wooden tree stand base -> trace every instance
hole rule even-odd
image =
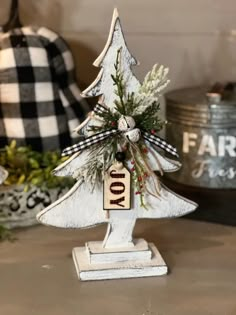
[[[85,247],[78,247],[73,249],[72,254],[78,276],[82,281],[130,278],[142,277],[159,276],[167,274],[168,269],[161,255],[153,243],[147,243],[144,239],[134,240],[134,246],[122,248],[106,248],[102,247],[102,242],[88,242]]]

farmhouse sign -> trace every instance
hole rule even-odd
[[[124,167],[122,163],[115,163],[110,167],[106,173],[104,180],[104,210],[127,210],[131,208],[130,192],[131,182],[131,176],[129,171]]]

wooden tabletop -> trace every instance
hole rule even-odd
[[[87,241],[102,240],[105,234],[105,226],[84,230],[65,230],[39,226],[14,232],[18,239],[13,243],[5,242],[0,244],[0,315],[86,315],[90,314],[99,315],[127,315],[179,315],[236,315],[236,229],[232,227],[183,219],[161,221],[155,220],[141,220],[136,224],[135,237],[142,237],[149,241],[154,242],[162,254],[170,269],[170,275],[159,277],[137,279],[88,282],[80,282],[77,277],[71,255],[72,247],[81,246]]]

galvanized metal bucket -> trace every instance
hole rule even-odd
[[[186,88],[166,93],[166,114],[168,122],[166,132],[166,138],[168,142],[176,146],[180,155],[180,159],[182,163],[182,168],[177,172],[167,174],[170,179],[182,184],[190,186],[225,189],[223,188],[231,189],[236,188],[236,100],[231,100],[223,101],[215,95],[211,95],[207,97],[207,88]]]

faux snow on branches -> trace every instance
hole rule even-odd
[[[158,64],[155,64],[152,69],[153,70],[149,71],[145,77],[143,82],[139,89],[139,90],[135,97],[135,102],[139,103],[141,105],[140,106],[136,108],[135,114],[139,114],[143,112],[146,108],[155,102],[159,102],[159,99],[161,95],[161,93],[167,86],[170,82],[171,81],[167,78],[168,72],[169,74],[169,69],[164,67],[163,65],[159,66]]]

